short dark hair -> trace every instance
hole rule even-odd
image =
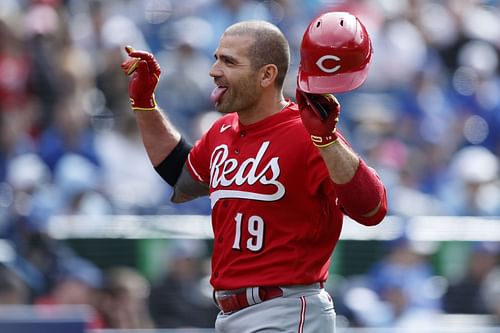
[[[269,22],[263,21],[245,21],[234,24],[225,30],[224,35],[251,35],[254,39],[254,43],[248,46],[248,52],[253,68],[256,69],[268,64],[273,64],[277,66],[278,70],[276,81],[278,88],[282,88],[290,62],[290,51],[288,42],[286,38],[279,28]]]

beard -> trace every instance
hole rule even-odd
[[[230,85],[226,92],[221,97],[221,99],[216,106],[216,110],[223,114],[244,112],[244,111],[253,107],[259,99],[260,95],[256,86],[256,79],[257,73],[253,75],[249,75]]]

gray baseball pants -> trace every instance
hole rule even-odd
[[[326,333],[335,333],[335,312],[333,302],[331,296],[324,289],[319,287],[319,284],[306,286],[300,286],[282,287],[283,291],[283,296],[250,306],[236,312],[228,314],[220,313],[216,319],[215,328],[217,333]]]

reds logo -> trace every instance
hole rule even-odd
[[[239,164],[238,160],[228,157],[229,150],[227,145],[223,144],[216,147],[212,153],[210,167],[210,186],[214,189],[218,187],[228,187],[234,184],[239,186],[245,183],[251,185],[258,183],[262,185],[269,186],[276,190],[271,194],[237,190],[228,190],[220,189],[212,192],[210,196],[211,202],[211,206],[214,207],[217,201],[224,198],[238,198],[262,201],[276,201],[283,197],[285,193],[285,188],[277,179],[280,174],[280,169],[278,161],[279,157],[274,157],[261,169],[262,159],[270,143],[266,141],[260,147],[255,158],[249,158],[243,161]]]
[[[329,68],[325,66],[325,61],[330,60],[337,62],[341,60],[340,58],[334,55],[324,55],[317,60],[316,64],[320,70],[321,70],[326,73],[333,73],[337,71],[341,68],[340,64],[335,65],[337,66],[331,67]]]

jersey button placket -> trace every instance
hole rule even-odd
[[[240,138],[244,138],[246,136],[246,132],[244,131],[240,131],[239,134]],[[235,154],[238,155],[240,154],[240,150],[239,148],[235,148],[234,151]]]

